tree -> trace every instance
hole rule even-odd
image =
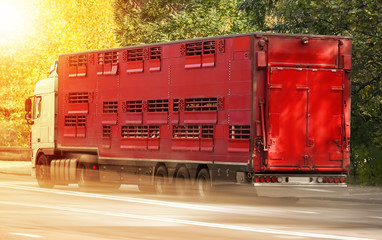
[[[270,31],[271,29],[272,24],[276,23],[276,19],[274,17],[274,13],[276,5],[278,1],[276,0],[243,0],[238,6],[240,10],[246,12],[248,16],[249,22],[252,26],[256,26],[260,31]]]
[[[116,0],[114,5],[117,27],[115,32],[117,38],[121,45],[126,46],[138,44],[150,43],[192,38],[212,36],[235,33],[246,32],[255,30],[255,28],[250,26],[245,13],[240,11],[237,7],[239,0],[147,0]]]

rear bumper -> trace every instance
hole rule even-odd
[[[346,184],[336,185],[311,185],[313,184],[306,185],[302,184],[288,185],[270,185],[266,186],[257,184],[255,182],[255,188],[258,196],[271,197],[295,197],[299,198],[306,197],[343,197],[349,195],[347,186]]]

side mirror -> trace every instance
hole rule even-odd
[[[34,122],[32,119],[32,116],[30,112],[29,112],[25,114],[25,118],[27,122],[27,124],[31,125],[35,123]]]
[[[32,100],[29,98],[25,100],[25,111],[29,113],[31,112],[32,108]]]
[[[25,114],[25,118],[27,121],[31,120],[31,116],[32,118],[31,113],[27,113]]]

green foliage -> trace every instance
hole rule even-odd
[[[169,41],[173,40],[186,39],[252,31],[256,29],[250,26],[245,13],[241,12],[237,7],[239,0],[181,0],[177,1],[173,0],[116,0],[114,6],[115,10],[117,27],[115,31],[118,41],[125,46],[140,44]]]
[[[272,21],[272,19],[277,1],[267,0],[243,0],[239,5],[239,9],[247,13],[248,15],[249,21],[251,25],[256,26],[259,30],[264,31],[269,31],[271,26],[274,21]]]

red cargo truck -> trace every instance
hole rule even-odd
[[[258,191],[280,187],[284,189],[298,188],[314,191],[324,188],[345,187],[349,163],[351,37],[250,33],[102,50],[64,54],[60,56],[49,78],[39,81],[36,85],[34,96],[26,101],[27,121],[32,124],[31,145],[33,152],[32,160],[39,186],[45,187],[76,182],[83,185],[90,180],[116,184],[137,184],[141,190],[154,189],[161,193],[170,185],[174,185],[178,192],[183,192],[185,183],[192,186],[203,196],[217,183],[245,183],[254,184]]]

